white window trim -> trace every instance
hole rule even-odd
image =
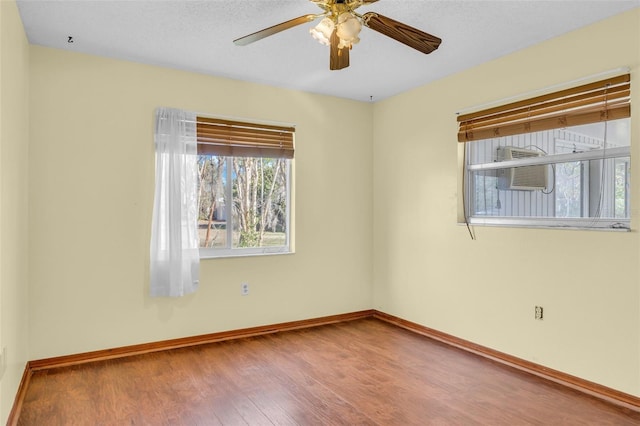
[[[280,246],[276,247],[243,248],[200,248],[200,258],[203,259],[225,258],[234,257],[240,257],[257,256],[270,255],[293,254],[289,247]]]
[[[512,227],[542,228],[551,229],[588,230],[617,231],[630,232],[630,219],[611,219],[589,218],[546,218],[538,217],[534,218],[506,217],[469,217],[467,222],[471,225],[489,226]]]
[[[602,149],[596,149],[572,153],[553,154],[536,157],[532,157],[514,160],[510,160],[470,165],[466,166],[466,172],[492,170],[535,165],[542,165],[581,161],[607,159],[611,158],[626,157],[630,156],[630,147],[627,146]]]

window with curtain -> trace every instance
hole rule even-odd
[[[458,142],[465,143],[464,180],[465,217],[469,224],[482,225],[575,228],[630,229],[630,76],[626,74],[596,82],[468,114],[459,116]]]
[[[294,155],[294,127],[262,124],[203,117],[197,118],[198,185],[198,232],[200,256],[204,258],[264,254],[291,253],[291,172]]]

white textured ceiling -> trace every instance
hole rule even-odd
[[[374,11],[442,38],[440,49],[425,55],[368,28],[363,28],[360,41],[351,52],[351,67],[330,72],[328,47],[320,45],[307,33],[314,23],[305,24],[242,47],[232,44],[234,39],[296,17],[322,11],[307,0],[126,0],[114,1],[78,0],[16,0],[29,41],[33,44],[122,59],[359,100],[380,100],[636,7],[640,7],[640,0],[385,0],[357,9],[360,13]],[[68,43],[68,36],[73,36],[74,43]]]

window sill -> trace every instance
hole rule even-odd
[[[531,218],[523,219],[514,217],[486,218],[473,217],[468,220],[469,226],[510,227],[540,229],[548,229],[594,231],[625,232],[631,232],[629,219],[614,220],[612,219],[601,219],[595,220],[587,218],[560,219],[552,218]],[[466,222],[459,222],[458,225],[466,225]]]
[[[200,249],[200,260],[211,259],[230,258],[263,256],[288,255],[296,253],[288,248],[280,247],[279,248],[254,250],[248,249]]]

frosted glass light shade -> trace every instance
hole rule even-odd
[[[310,29],[310,34],[323,45],[329,45],[331,35],[334,30],[335,26],[334,22],[328,18],[323,18],[318,25]]]
[[[337,26],[337,35],[342,39],[349,41],[358,37],[359,33],[361,30],[361,24],[358,18],[351,14],[352,13],[345,12],[338,17]]]
[[[360,40],[357,36],[355,39],[349,40],[340,39],[338,46],[339,49],[345,48],[345,47],[350,49],[351,48],[353,44],[357,44]]]

